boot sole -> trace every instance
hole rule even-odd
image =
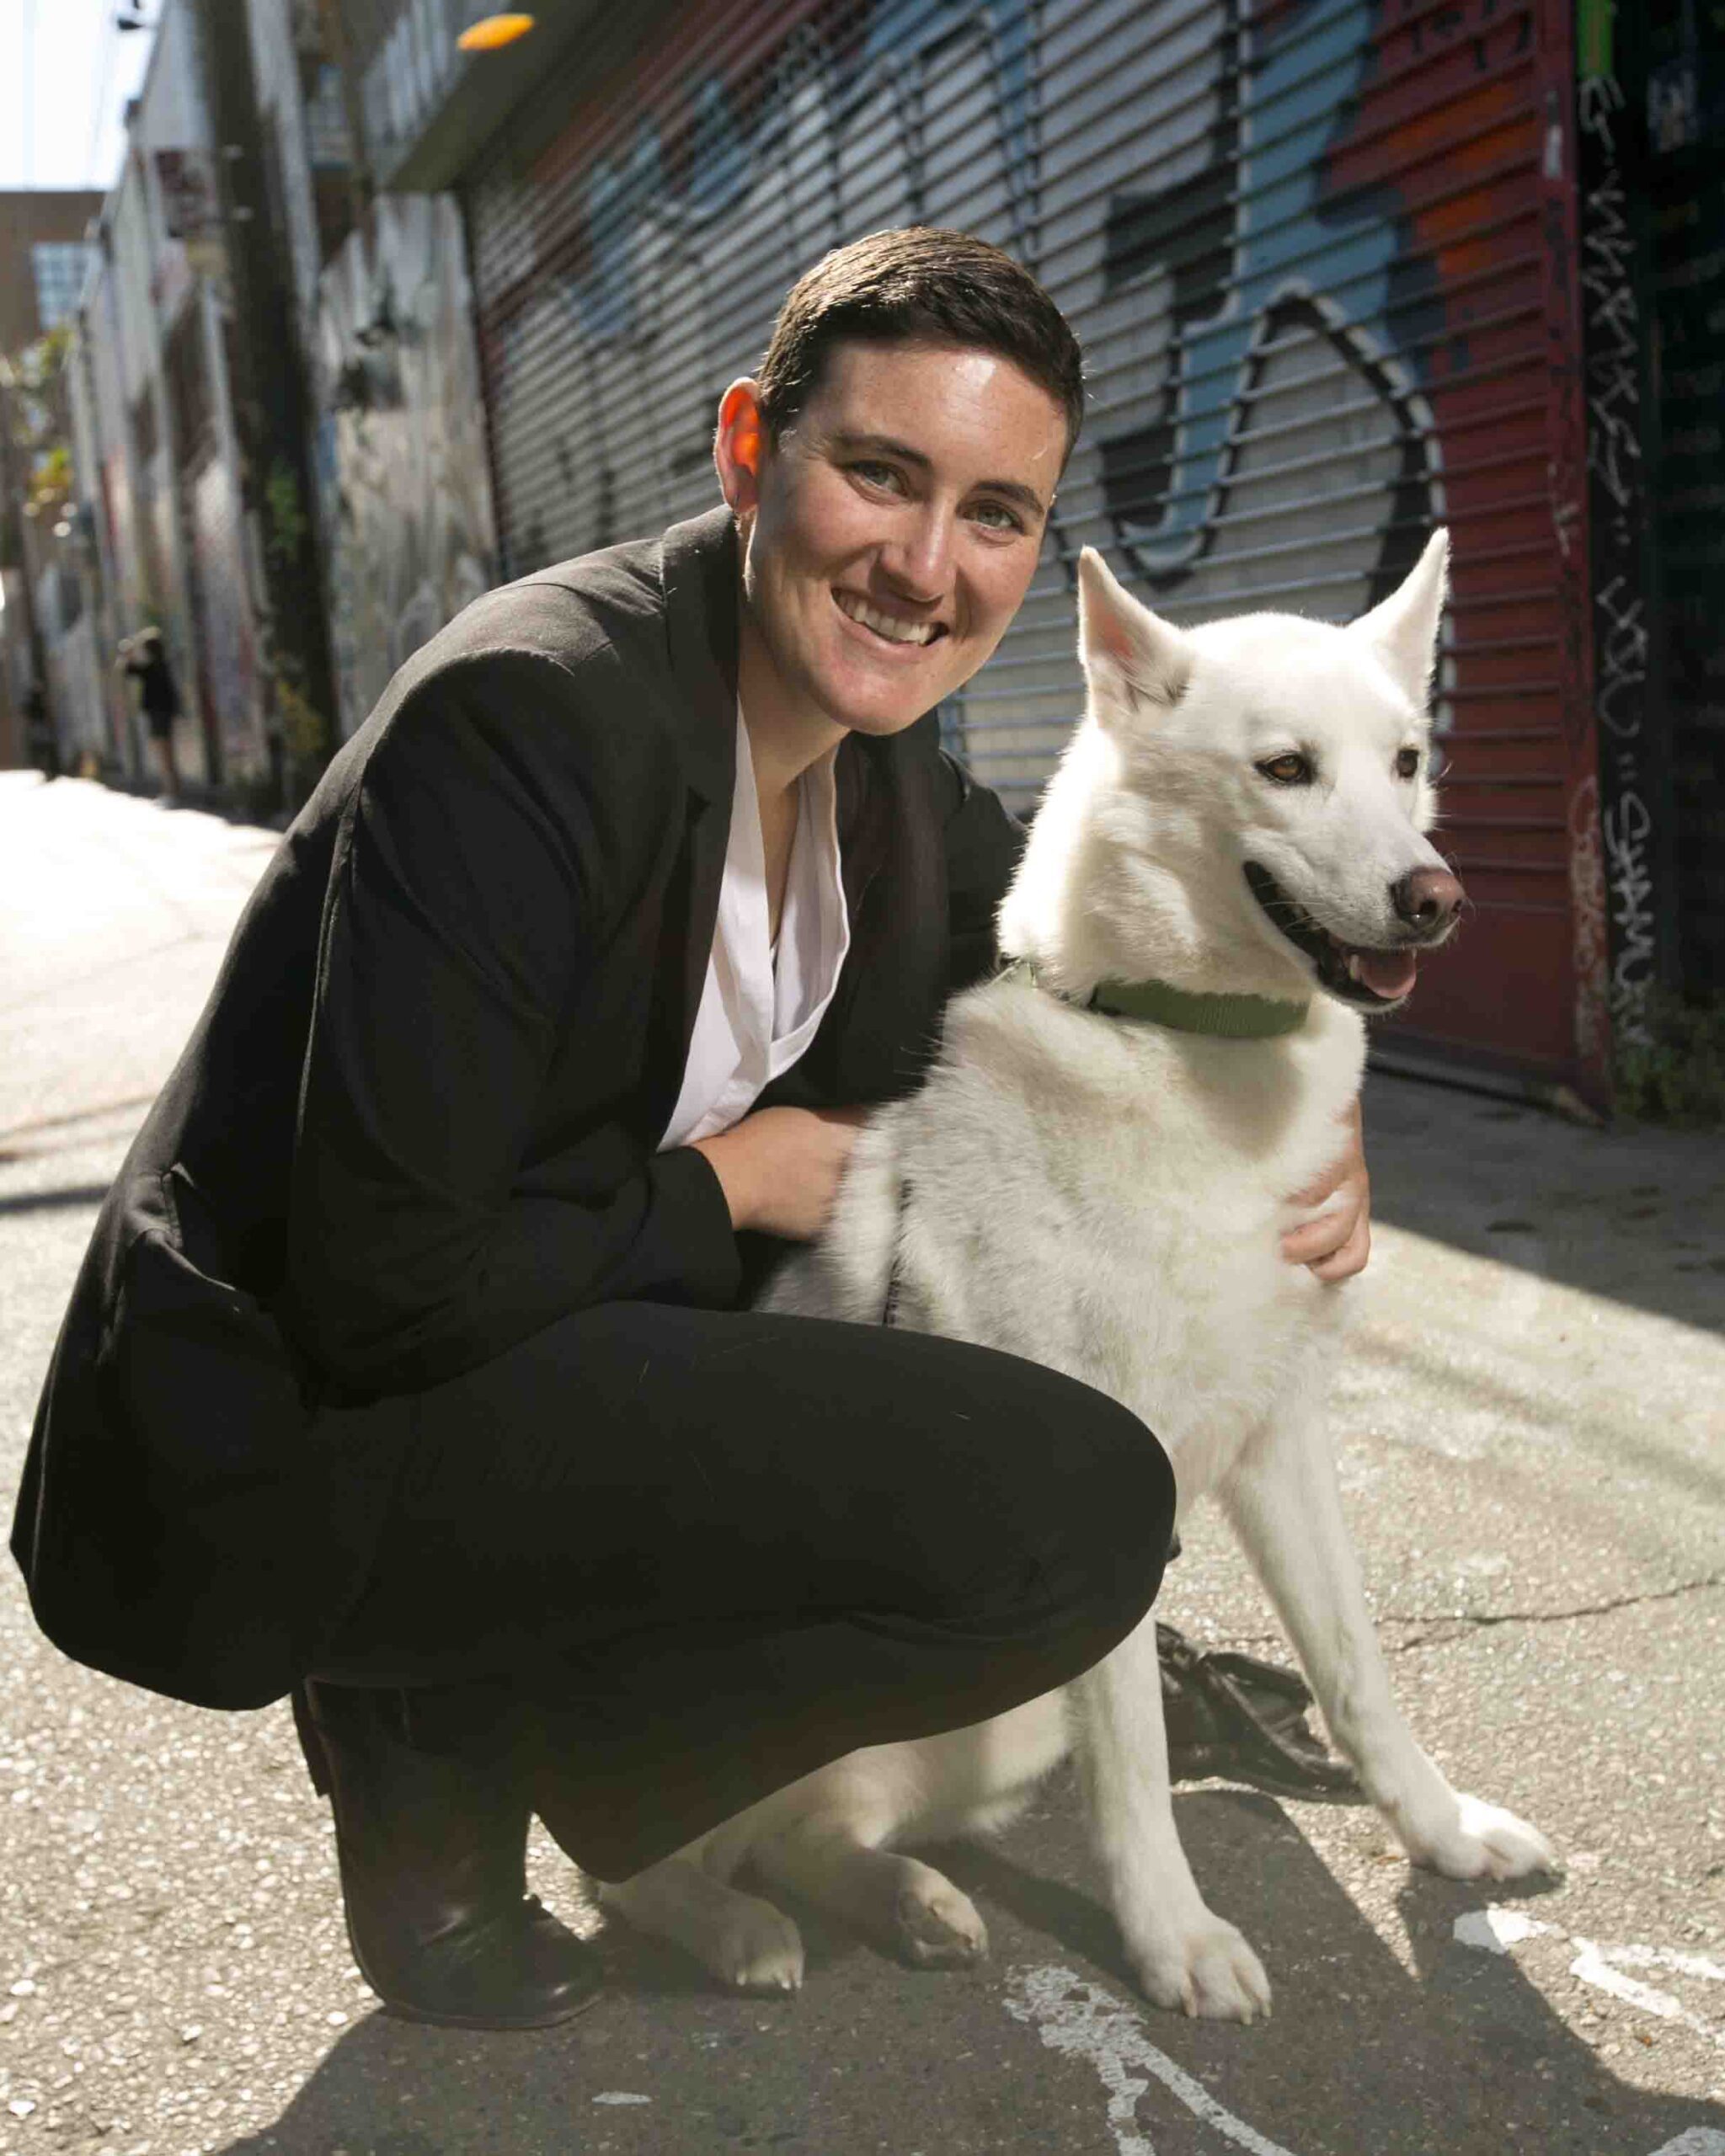
[[[526,2031],[557,2025],[578,2017],[597,2004],[605,1993],[596,1988],[577,2000],[546,2014],[529,2019],[499,2020],[437,2012],[393,2001],[377,1993],[383,2011],[396,2018],[427,2025],[497,2032]]]
[[[495,2031],[526,2031],[557,2025],[576,2017],[595,2006],[605,1993],[596,1977],[592,1988],[573,2000],[536,2015],[505,2018],[443,2011],[419,2006],[390,1997],[372,1977],[355,1942],[350,1924],[344,1924],[356,1967],[385,2011],[396,2017],[427,2025]]]

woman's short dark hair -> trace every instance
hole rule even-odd
[[[759,408],[771,440],[778,440],[820,384],[827,350],[839,341],[931,344],[980,348],[1010,360],[1062,406],[1066,417],[1068,455],[1081,425],[1084,397],[1081,352],[1069,324],[1041,286],[1009,254],[973,235],[954,229],[915,226],[879,232],[830,252],[795,283],[780,309],[757,376]]]

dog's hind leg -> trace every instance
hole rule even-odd
[[[860,1819],[841,1803],[793,1820],[753,1845],[750,1861],[764,1877],[788,1887],[871,1938],[886,1944],[918,1967],[965,1966],[987,1953],[986,1928],[969,1897],[935,1868],[872,1843]]]
[[[724,1983],[749,1991],[793,1991],[800,1988],[804,1973],[802,1940],[794,1922],[765,1900],[740,1892],[711,1874],[701,1863],[697,1844],[621,1882],[600,1886],[600,1906],[621,1914],[633,1927],[681,1946]]]
[[[1396,1704],[1341,1508],[1332,1453],[1318,1412],[1298,1410],[1260,1431],[1242,1454],[1219,1493],[1252,1561],[1290,1632],[1332,1735],[1413,1860],[1455,1879],[1507,1878],[1557,1867],[1551,1846],[1538,1831],[1505,1810],[1455,1791],[1417,1743]]]
[[[1181,1847],[1172,1812],[1155,1622],[1151,1615],[1107,1657],[1077,1682],[1081,1746],[1092,1826],[1128,1953],[1144,1992],[1158,2004],[1200,2017],[1251,2023],[1268,2015],[1269,1983],[1252,1947],[1237,1929],[1205,1905]]]

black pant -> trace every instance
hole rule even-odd
[[[503,1745],[531,1732],[534,1804],[562,1846],[600,1878],[626,1877],[772,1790],[857,1747],[972,1724],[1071,1679],[1108,1652],[1145,1614],[1158,1588],[1173,1519],[1173,1475],[1160,1444],[1130,1412],[1077,1381],[999,1353],[940,1338],[818,1320],[631,1303],[580,1312],[414,1402],[415,1438],[366,1590],[316,1673],[330,1681],[403,1687],[427,1743]]]

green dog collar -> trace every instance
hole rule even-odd
[[[1264,1039],[1288,1034],[1305,1023],[1311,1000],[1289,1001],[1242,995],[1190,993],[1156,980],[1134,982],[1106,980],[1098,984],[1083,1006],[1111,1017],[1156,1023],[1178,1031],[1235,1039]],[[1045,987],[1028,961],[1021,961],[1007,970],[1021,970]]]
[[[1310,1008],[1310,999],[1295,1001],[1242,995],[1190,993],[1156,980],[1132,983],[1105,981],[1097,985],[1088,1006],[1112,1016],[1153,1022],[1178,1031],[1241,1039],[1268,1038],[1291,1033],[1302,1026]]]

